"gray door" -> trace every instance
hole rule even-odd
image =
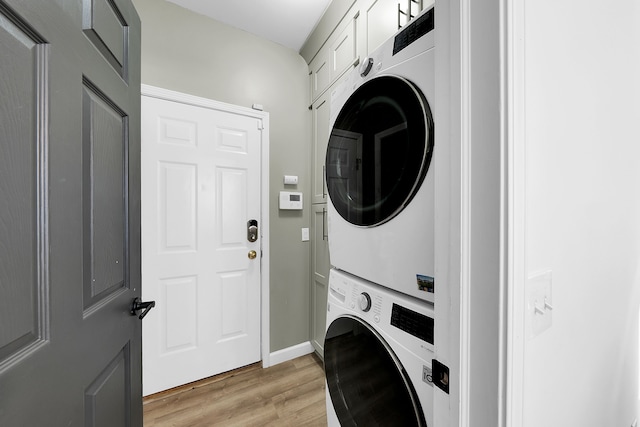
[[[131,300],[140,295],[140,207],[139,146],[140,22],[130,0],[0,0],[0,426],[142,426],[141,387],[141,321],[130,313]]]

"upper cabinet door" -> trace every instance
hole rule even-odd
[[[366,30],[366,52],[369,54],[395,33],[398,29],[398,10],[399,4],[398,0],[370,0],[363,17]]]
[[[311,97],[312,101],[317,100],[337,79],[358,62],[357,43],[357,21],[360,13],[358,11],[346,17],[328,39],[309,65],[311,77]]]
[[[330,134],[331,94],[331,89],[322,93],[319,98],[314,101],[311,107],[312,113],[312,127],[313,131],[312,136],[313,149],[312,154],[312,204],[327,203],[327,190],[325,178],[325,165],[326,155]],[[345,73],[335,81],[331,88],[334,88],[348,77]]]
[[[312,184],[313,188],[312,203],[325,203],[327,198],[326,186],[324,176],[325,166],[326,148],[328,143],[329,135],[330,105],[330,92],[326,91],[312,104],[313,122],[313,154],[312,171],[313,175]]]
[[[356,34],[356,24],[359,14],[343,23],[329,40],[330,52],[331,76],[332,81],[336,79],[351,67],[357,63]]]
[[[331,67],[329,63],[329,53],[328,49],[321,49],[316,56],[310,63],[311,79],[311,92],[312,100],[316,100],[329,86],[331,82]]]

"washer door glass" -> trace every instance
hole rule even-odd
[[[406,79],[390,76],[383,76],[372,79],[361,86],[350,96],[337,117],[330,135],[326,156],[326,177],[328,193],[337,212],[350,223],[362,226],[375,226],[391,219],[407,205],[418,190],[429,168],[433,146],[433,122],[428,102],[417,87]]]
[[[340,317],[332,322],[327,331],[324,349],[324,357],[327,385],[334,409],[342,427],[353,426],[426,426],[425,418],[415,391],[404,369],[395,355],[380,335],[359,319],[350,317]]]

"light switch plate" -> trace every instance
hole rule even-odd
[[[527,296],[526,319],[528,335],[530,339],[535,337],[551,327],[552,323],[553,306],[552,297],[552,271],[546,271],[530,277],[527,282]]]
[[[309,228],[302,228],[301,231],[301,235],[303,243],[305,241],[309,241]]]

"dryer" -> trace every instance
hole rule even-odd
[[[431,160],[434,147],[434,125],[432,115],[435,95],[434,68],[434,7],[424,11],[402,30],[376,50],[333,91],[331,97],[331,132],[326,155],[326,183],[329,197],[328,212],[329,249],[331,262],[334,267],[368,280],[430,302],[434,302],[434,166]]]
[[[326,389],[327,421],[329,427],[340,426],[433,426],[433,394],[432,371],[434,324],[433,308],[430,303],[416,299],[334,269],[330,271],[326,336],[324,346],[324,360],[327,385]]]

